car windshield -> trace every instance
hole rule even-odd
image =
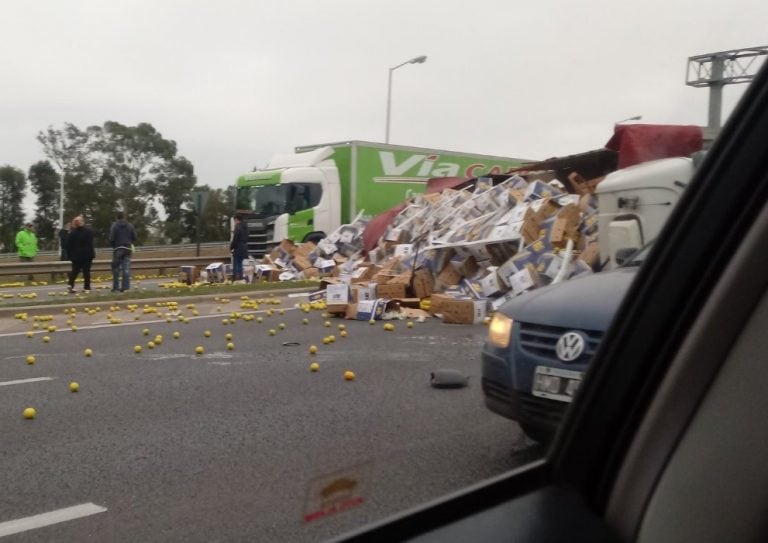
[[[289,0],[282,2],[37,1],[4,3],[0,124],[0,536],[14,534],[22,541],[322,541],[431,502],[541,459],[573,403],[635,275],[617,267],[639,267],[696,187],[692,157],[712,146],[767,54],[767,1],[683,3],[652,0],[629,3],[396,0],[377,2]]]

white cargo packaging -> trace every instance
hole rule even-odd
[[[522,293],[529,289],[533,288],[535,284],[529,268],[527,267],[514,274],[510,277],[510,281],[513,292],[517,295]]]
[[[485,297],[493,297],[499,295],[508,289],[500,279],[494,267],[488,268],[489,274],[481,279],[481,286],[482,292]]]
[[[345,304],[349,303],[349,286],[346,284],[335,284],[331,285],[328,285],[326,289],[326,300],[329,305],[341,304]]]
[[[358,303],[362,301],[368,301],[376,299],[376,291],[377,285],[373,284],[368,286],[356,286],[357,292],[357,299]]]

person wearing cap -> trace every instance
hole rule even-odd
[[[34,231],[34,227],[32,223],[27,223],[24,229],[18,232],[15,239],[15,243],[20,261],[29,262],[33,261],[38,252],[38,241]],[[33,281],[33,277],[31,274],[27,276],[29,281]]]

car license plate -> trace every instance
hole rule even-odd
[[[583,374],[584,373],[570,370],[565,370],[543,366],[536,366],[534,376],[532,394],[535,396],[565,402],[571,402],[582,380]]]

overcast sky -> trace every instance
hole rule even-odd
[[[35,136],[40,130],[69,121],[81,127],[113,120],[124,124],[151,123],[194,164],[199,182],[223,188],[241,173],[266,164],[273,154],[289,152],[294,146],[353,139],[384,141],[387,69],[418,55],[428,55],[427,63],[404,66],[394,73],[391,143],[536,159],[585,151],[602,146],[610,137],[614,121],[641,114],[644,122],[705,124],[708,91],[684,86],[686,59],[691,55],[768,44],[768,2],[764,0],[641,1],[637,2],[550,0],[519,2],[508,0],[441,1],[198,0],[106,1],[100,0],[1,0],[0,162],[24,169],[44,157]],[[739,85],[726,88],[726,113],[746,86]]]

